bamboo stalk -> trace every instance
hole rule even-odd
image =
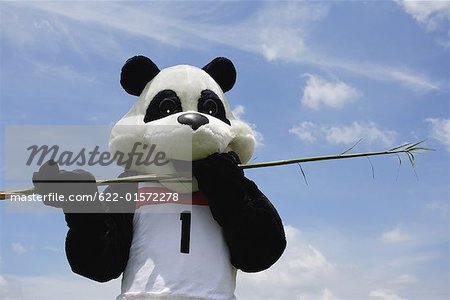
[[[355,145],[346,150],[340,154],[336,155],[332,155],[316,156],[292,159],[257,163],[238,165],[243,169],[250,169],[266,167],[270,167],[291,164],[296,164],[310,162],[332,160],[352,158],[398,154],[406,154],[413,168],[415,167],[415,160],[414,153],[421,151],[433,151],[433,149],[417,147],[425,141],[421,141],[416,143],[408,143],[383,151],[355,153],[346,153],[354,148]],[[150,174],[119,178],[98,180],[95,182],[100,186],[116,183],[143,182],[156,181],[190,181],[191,179],[185,177],[181,177],[180,174],[168,174],[164,175]],[[22,189],[24,190],[0,191],[0,200],[8,199],[10,195],[28,195],[33,193],[34,189]],[[401,165],[401,160],[399,156],[400,163]]]
[[[402,153],[407,152],[404,150],[391,151],[387,150],[389,151],[369,152],[357,153],[338,155],[329,155],[309,157],[300,158],[294,159],[282,160],[266,162],[239,165],[243,169],[250,169],[255,168],[270,167],[291,164],[319,161],[332,160],[352,158],[373,156],[382,155]]]

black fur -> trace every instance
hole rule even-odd
[[[221,120],[227,124],[231,126],[230,121],[226,117],[225,107],[220,99],[217,94],[210,90],[207,89],[202,91],[200,97],[198,101],[198,111],[212,116]]]
[[[120,82],[125,91],[130,94],[136,96],[140,96],[147,83],[153,79],[160,71],[158,67],[148,58],[144,56],[140,55],[128,59],[122,68]]]
[[[276,262],[283,252],[286,246],[286,242],[284,230],[281,220],[276,210],[265,196],[257,187],[254,182],[245,177],[242,169],[238,167],[239,157],[233,152],[229,153],[213,154],[205,159],[193,162],[193,173],[197,179],[199,188],[208,199],[211,211],[215,220],[222,226],[227,244],[230,250],[231,262],[235,267],[246,272],[256,272],[264,270]]]
[[[120,82],[125,91],[130,94],[136,96],[140,96],[147,83],[153,79],[160,71],[156,64],[147,57],[140,55],[128,59],[122,68]],[[205,66],[203,68],[219,85],[224,92],[231,90],[236,81],[236,70],[233,64],[229,59],[222,57],[217,57]]]
[[[172,90],[166,89],[168,90],[163,90],[157,93],[152,100],[147,108],[146,113],[144,117],[144,121],[145,123],[160,119],[167,116],[171,114],[177,113],[182,111],[181,101],[180,100],[176,93]],[[170,108],[170,112],[166,111],[167,107],[165,109],[163,103],[168,102],[172,104]]]
[[[66,255],[73,272],[99,282],[105,282],[119,277],[124,271],[128,261],[133,232],[133,213],[129,213],[134,208],[126,207],[135,203],[122,201],[114,206],[104,206],[104,212],[96,214],[89,213],[81,214],[65,214],[66,221],[69,228],[66,239]],[[137,183],[123,183],[111,185],[105,190],[105,193],[117,194],[123,197],[128,193],[135,193],[137,189]],[[125,172],[118,177],[123,177],[135,175],[137,173],[129,172]]]
[[[125,201],[110,203],[98,201],[98,197],[95,202],[45,202],[46,205],[63,208],[67,225],[69,229],[66,238],[66,255],[73,272],[99,282],[105,282],[120,276],[124,270],[127,264],[132,238],[133,229],[132,224],[133,219],[134,203]],[[33,176],[33,182],[38,193],[42,195],[56,192],[65,196],[72,195],[84,195],[93,194],[98,191],[93,175],[83,170],[69,171],[59,170],[56,164],[48,162],[41,167]],[[136,183],[118,183],[109,186],[104,192],[105,195],[116,193],[124,199],[127,193],[135,193],[138,187]],[[119,177],[138,175],[134,172],[124,172]],[[41,182],[50,180],[59,182]],[[59,183],[62,179],[65,183]],[[71,179],[75,183],[70,183]]]
[[[236,81],[236,70],[233,64],[229,59],[222,57],[217,57],[205,66],[202,69],[208,73],[219,85],[224,93],[232,89]]]

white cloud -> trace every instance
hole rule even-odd
[[[44,246],[40,248],[42,249],[40,250],[43,250],[53,252],[60,253],[64,253],[64,250],[61,248],[59,248],[51,246]]]
[[[395,66],[383,65],[382,63],[378,63],[363,61],[358,61],[333,58],[334,57],[328,57],[322,61],[322,66],[328,68],[340,69],[349,72],[375,80],[385,82],[395,82],[401,84],[401,85],[416,91],[430,91],[439,90],[441,87],[441,82],[432,79],[422,72],[410,69],[403,66]]]
[[[413,275],[409,274],[405,274],[398,276],[395,280],[394,278],[393,284],[398,285],[408,285],[415,284],[419,281],[417,277]]]
[[[8,276],[6,275],[0,276],[0,299],[19,300],[32,299],[61,300],[59,299],[72,300],[82,299],[91,300],[101,300],[114,299],[120,292],[120,280],[114,280],[107,283],[97,283],[93,281],[74,274],[63,276]]]
[[[242,119],[245,113],[245,107],[242,105],[237,105],[232,111],[233,116],[236,118],[245,122],[252,128],[254,136],[255,136],[256,143],[256,147],[260,147],[264,146],[263,139],[264,141],[264,137],[262,133],[256,130],[256,126],[254,123],[250,123]]]
[[[330,143],[339,144],[349,144],[353,143],[361,138],[370,143],[373,143],[377,141],[381,142],[383,145],[390,146],[394,144],[396,132],[389,130],[384,130],[379,128],[378,125],[373,122],[364,123],[355,121],[351,125],[345,126],[332,126],[326,129],[326,138]]]
[[[307,57],[310,53],[307,40],[309,33],[311,27],[325,18],[328,12],[328,6],[320,4],[312,5],[305,3],[285,2],[287,3],[268,3],[252,17],[245,21],[229,29],[236,35],[230,36],[223,41],[228,44],[240,48],[246,48],[251,51],[261,54],[269,61],[280,60],[299,62],[309,61]]]
[[[11,245],[11,250],[16,253],[19,254],[23,254],[28,252],[28,251],[22,244],[15,242],[14,241]]]
[[[318,75],[308,74],[308,80],[304,89],[301,101],[303,105],[316,110],[322,105],[333,108],[340,108],[348,103],[354,102],[356,98],[360,96],[360,92],[356,89],[345,83],[337,80],[329,81]]]
[[[308,38],[314,26],[326,18],[329,11],[329,6],[315,3],[311,5],[302,2],[285,5],[278,3],[267,5],[257,12],[255,17],[239,24],[227,25],[220,28],[213,28],[208,34],[218,43],[224,43],[233,47],[263,55],[269,61],[276,60],[300,64],[309,64],[328,69],[339,69],[379,81],[390,81],[399,83],[414,90],[429,91],[440,89],[440,83],[427,77],[417,70],[408,70],[403,67],[390,66],[379,63],[370,63],[340,58],[328,53],[323,54],[316,50]],[[222,35],[217,35],[217,32],[222,32]]]
[[[426,207],[431,210],[435,211],[444,218],[446,218],[450,216],[450,202],[448,201],[440,201],[436,200],[428,203],[427,203]]]
[[[445,49],[450,49],[450,29],[449,29],[446,34],[445,33],[442,37],[438,38],[437,43],[442,47]]]
[[[328,289],[324,289],[321,296],[320,296],[319,300],[337,300],[339,299],[335,297],[335,295],[331,292],[332,291]]]
[[[266,5],[256,13],[254,17],[244,22],[238,24],[228,25],[210,30],[206,39],[214,38],[216,43],[224,43],[233,47],[263,55],[267,60],[272,61],[276,60],[300,64],[309,64],[328,69],[339,69],[379,81],[390,81],[399,83],[409,88],[421,91],[430,91],[440,89],[440,83],[433,80],[416,70],[408,70],[403,67],[390,66],[379,63],[370,63],[334,57],[331,53],[320,53],[308,39],[313,27],[325,19],[330,9],[328,5],[315,3],[311,5],[302,2],[300,3],[289,3],[285,5],[278,3]],[[217,35],[217,32],[222,32],[222,35]]]
[[[242,119],[242,117],[245,113],[245,107],[242,105],[237,105],[232,111],[233,116],[238,119]]]
[[[0,275],[0,287],[4,288],[5,287],[7,286],[7,282],[5,278],[4,277]]]
[[[237,299],[248,299],[321,300],[354,299],[377,299],[394,300],[397,292],[410,288],[407,292],[407,296],[414,295],[415,289],[422,289],[427,283],[419,281],[415,276],[401,271],[423,264],[425,260],[405,255],[398,257],[387,258],[380,255],[380,250],[384,253],[385,246],[372,239],[357,239],[346,236],[337,237],[325,234],[325,243],[319,241],[323,249],[318,248],[310,243],[298,229],[290,226],[286,226],[288,246],[280,260],[268,270],[259,273],[247,274],[239,272],[237,286]],[[330,257],[334,257],[333,262],[325,255],[324,251],[330,253]],[[345,253],[349,256],[344,259],[336,253]],[[390,290],[379,289],[380,286],[389,286]],[[314,236],[320,232],[313,231],[308,234]],[[370,260],[365,259],[370,256]]]
[[[446,1],[422,1],[400,0],[395,1],[409,14],[419,23],[425,26],[426,29],[431,31],[436,29],[444,23],[450,21],[450,2]]]
[[[409,234],[405,232],[398,226],[397,227],[391,230],[385,232],[381,235],[380,239],[383,243],[392,244],[406,242],[411,240],[412,236]]]
[[[450,152],[450,119],[428,118],[427,117],[426,121],[431,124],[432,128],[431,129],[431,137],[437,140],[445,146],[446,146],[448,151]]]
[[[450,25],[450,1],[436,1],[430,0],[424,1],[396,0],[397,3],[403,8],[405,12],[412,16],[416,22],[423,26],[428,32],[435,31],[439,32],[440,36],[436,41],[438,45],[439,45],[446,49],[450,49],[450,30],[448,29]]]
[[[322,124],[317,124],[309,121],[305,121],[291,128],[289,132],[297,136],[300,140],[308,142],[314,142],[318,140],[325,140],[332,144],[353,144],[361,139],[370,144],[375,143],[379,143],[386,146],[390,146],[394,144],[395,140],[396,132],[391,130],[384,129],[380,129],[378,125],[373,122],[360,122],[354,121],[351,125],[333,126]]]
[[[310,299],[334,299],[333,293],[325,286],[334,275],[335,267],[326,258],[323,254],[305,240],[298,229],[287,225],[285,229],[287,237],[288,246],[285,252],[279,261],[269,269],[263,272],[250,274],[240,273],[238,277],[237,294],[238,298],[247,299]]]
[[[8,287],[8,283],[5,278],[1,275],[0,276],[0,299],[7,299],[6,296],[7,296],[6,292]]]
[[[82,74],[75,70],[71,66],[67,65],[55,65],[37,62],[33,62],[34,70],[35,74],[42,77],[49,77],[60,78],[64,80],[71,81],[76,81],[84,83],[92,83],[96,81],[94,77],[86,75],[87,74]]]
[[[405,85],[415,90],[421,90],[426,91],[439,90],[441,84],[428,78],[424,75],[417,72],[408,71],[399,69],[389,68],[385,70],[380,69],[378,72],[380,76],[387,76],[389,79],[400,82]]]
[[[405,298],[402,298],[396,294],[391,291],[387,290],[380,289],[369,292],[369,296],[372,298],[380,300],[402,300]]]
[[[312,122],[306,121],[304,121],[298,125],[293,127],[289,130],[289,132],[297,136],[300,140],[311,143],[316,141],[317,140],[316,133],[317,125]]]
[[[121,42],[123,33],[148,38],[167,45],[178,47],[200,49],[216,45],[223,45],[261,55],[269,61],[280,61],[298,64],[307,64],[330,69],[339,69],[376,80],[397,82],[416,89],[427,91],[439,89],[440,84],[426,77],[416,70],[411,70],[374,63],[367,63],[335,57],[329,53],[320,53],[312,43],[309,38],[314,27],[325,19],[329,10],[329,5],[321,3],[294,2],[277,3],[266,2],[257,10],[246,18],[232,23],[221,24],[204,17],[224,10],[223,3],[215,3],[207,8],[202,5],[196,5],[191,2],[183,3],[148,2],[144,4],[128,3],[110,3],[96,2],[82,3],[34,2],[2,4],[1,17],[4,36],[18,46],[27,50],[30,46],[49,48],[57,52],[69,45],[71,49],[81,54],[91,51],[104,57],[122,57],[130,54],[130,46]],[[208,14],[201,13],[208,9]],[[34,24],[31,28],[26,24]]]

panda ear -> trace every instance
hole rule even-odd
[[[120,82],[124,90],[128,93],[135,96],[140,96],[147,83],[153,79],[160,71],[158,67],[148,58],[144,56],[140,55],[128,59],[122,68]]]
[[[236,81],[236,70],[233,64],[229,59],[222,57],[217,57],[209,63],[205,67],[201,68],[208,73],[219,85],[224,92],[231,90],[234,85]]]

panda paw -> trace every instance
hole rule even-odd
[[[193,174],[204,188],[208,186],[215,186],[219,187],[222,183],[229,183],[234,180],[241,180],[244,176],[244,171],[239,167],[240,161],[238,155],[234,152],[230,152],[226,153],[215,153],[203,159],[193,162],[192,167]]]
[[[208,199],[211,210],[215,219],[222,225],[226,222],[242,209],[248,196],[246,189],[246,179],[243,171],[239,166],[240,161],[238,155],[232,151],[228,153],[215,153],[202,160],[194,161],[192,167],[193,173],[197,180],[199,189],[203,192]]]
[[[50,160],[41,166],[38,172],[35,172],[32,179],[36,193],[40,194],[45,205],[64,209],[64,212],[87,212],[96,205],[95,199],[98,194],[95,177],[90,173],[81,169],[70,171],[60,170],[56,162]],[[80,201],[80,198],[90,199],[93,201]]]

